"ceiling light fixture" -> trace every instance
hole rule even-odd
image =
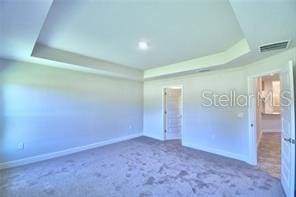
[[[147,50],[149,47],[147,42],[145,41],[139,41],[138,44],[138,48],[142,50]]]

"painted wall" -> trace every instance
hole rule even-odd
[[[221,93],[227,93],[231,90],[236,90],[240,93],[247,93],[248,89],[247,78],[250,76],[276,69],[287,64],[288,60],[293,59],[295,62],[296,50],[292,49],[283,53],[252,64],[237,68],[189,75],[149,81],[145,81],[143,90],[143,84],[139,82],[100,77],[99,76],[52,68],[44,66],[15,62],[0,61],[1,72],[0,101],[0,162],[3,162],[66,149],[133,134],[142,133],[142,104],[144,108],[144,134],[159,139],[163,139],[162,104],[162,88],[170,86],[182,85],[184,89],[183,134],[183,144],[191,147],[248,161],[249,157],[248,109],[244,107],[202,107],[201,93],[205,88]],[[25,145],[24,150],[18,150],[17,146],[22,141]],[[143,94],[145,99],[142,103]]]
[[[1,61],[0,66],[1,70],[0,103],[1,116],[0,117],[1,126],[0,139],[0,163],[32,156],[63,150],[74,147],[86,145],[102,141],[126,136],[142,132],[142,94],[143,83],[139,82],[100,77],[95,75],[82,73],[26,63]],[[24,150],[17,150],[18,144],[24,142]]]
[[[202,101],[201,97],[202,91],[206,89],[221,93],[228,93],[232,90],[237,90],[238,93],[245,94],[248,92],[248,77],[260,74],[272,70],[276,70],[286,65],[290,59],[295,61],[296,57],[296,50],[294,48],[285,52],[251,64],[243,66],[239,68],[233,69],[213,71],[205,73],[198,73],[181,77],[174,77],[149,81],[145,81],[144,86],[144,128],[143,130],[145,135],[159,139],[163,139],[162,104],[162,88],[170,86],[183,85],[184,90],[183,101],[183,128],[182,135],[183,139],[182,143],[187,146],[219,154],[251,162],[249,143],[248,107],[210,107],[206,108],[202,106]]]
[[[144,83],[144,134],[159,139],[163,139],[162,108],[162,88],[177,85],[183,85],[183,132],[182,130],[183,145],[211,152],[218,152],[222,151],[226,154],[232,154],[233,157],[240,157],[247,153],[247,150],[240,147],[247,147],[248,142],[243,140],[247,138],[249,134],[246,132],[247,122],[244,120],[247,118],[246,109],[242,107],[235,107],[231,108],[225,107],[203,107],[201,103],[205,101],[201,98],[202,90],[213,90],[217,93],[224,93],[228,94],[231,90],[244,90],[247,84],[246,81],[239,80],[245,76],[241,69],[236,69],[225,72],[217,71],[206,73],[198,74],[171,79],[166,79],[154,81],[148,81]]]

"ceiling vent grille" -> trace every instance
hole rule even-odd
[[[284,49],[288,48],[289,44],[290,41],[282,41],[280,42],[269,44],[264,45],[260,46],[260,51],[261,53],[270,51],[275,50]]]

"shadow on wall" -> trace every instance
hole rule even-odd
[[[5,152],[4,147],[5,132],[5,126],[6,121],[5,120],[5,110],[3,94],[3,77],[2,72],[8,67],[1,64],[0,62],[0,161],[6,160]],[[0,170],[0,177],[4,178],[3,179],[3,180],[8,178],[6,177],[9,177],[9,173],[3,174],[1,176],[1,168]],[[0,193],[4,196],[8,196],[9,195],[4,189],[3,193]],[[6,182],[1,182],[0,180],[0,189],[2,185],[9,184]]]
[[[5,117],[4,112],[5,114],[5,109],[3,95],[3,79],[2,72],[9,66],[5,65],[5,66],[0,64],[0,160],[5,160],[4,148],[4,144],[5,132],[4,134],[5,128]]]
[[[3,99],[2,84],[2,80],[0,83],[1,83],[0,88],[0,160],[5,159],[1,157],[4,157],[4,146],[3,148],[4,144],[4,136],[5,138],[4,134],[5,126],[4,113],[5,109],[4,111]]]

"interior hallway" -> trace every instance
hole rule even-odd
[[[271,133],[262,133],[262,137],[259,145],[258,156],[258,164],[259,168],[269,173],[270,175],[280,179],[281,173],[281,133],[279,132],[273,132]]]
[[[106,146],[90,150],[67,156],[12,169],[0,171],[0,194],[2,197],[11,196],[25,196],[36,197],[57,196],[61,197],[72,196],[72,197],[81,196],[87,197],[92,196],[135,196],[139,197],[150,196],[208,196],[218,197],[227,196],[278,197],[284,196],[280,181],[254,166],[249,165],[244,162],[180,146],[180,142],[176,140],[164,142],[145,137],[141,137],[135,139]]]

